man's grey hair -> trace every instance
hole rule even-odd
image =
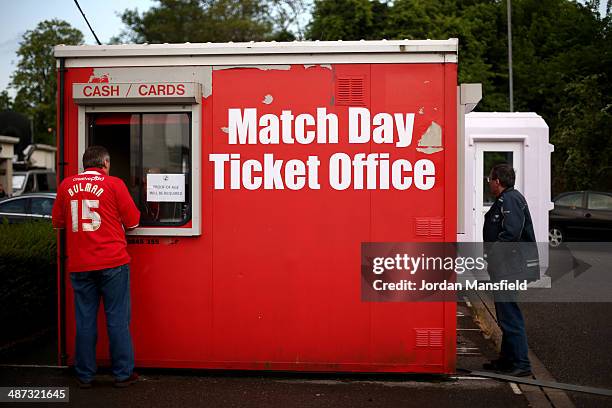
[[[515,181],[516,176],[513,167],[506,163],[502,163],[494,166],[492,169],[490,174],[492,179],[497,179],[504,188],[514,187]]]
[[[85,151],[82,158],[83,167],[84,169],[91,168],[103,168],[105,160],[110,160],[110,156],[108,151],[105,147],[101,146],[89,146]]]

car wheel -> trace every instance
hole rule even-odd
[[[559,247],[563,242],[564,240],[564,235],[562,231],[562,230],[557,227],[551,227],[549,230],[549,243],[550,247],[555,248]]]

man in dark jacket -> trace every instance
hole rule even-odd
[[[535,237],[532,221],[526,200],[521,193],[514,189],[515,179],[514,169],[509,164],[500,164],[493,167],[488,178],[490,191],[497,199],[486,214],[483,229],[483,239],[486,244],[490,274],[493,281],[523,279],[526,269],[523,265],[525,257],[520,254],[521,249],[530,244],[520,244],[526,242],[535,243]],[[528,352],[528,347],[524,321],[521,311],[515,299],[516,293],[507,291],[502,294],[498,293],[494,294],[497,319],[502,332],[502,343],[499,358],[484,365],[485,369],[493,370],[515,376],[528,376],[532,375]]]

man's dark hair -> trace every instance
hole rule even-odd
[[[105,147],[101,146],[89,146],[85,151],[82,158],[83,167],[84,169],[91,168],[103,168],[105,159],[111,159],[108,151]]]
[[[500,184],[505,188],[514,187],[515,182],[515,178],[516,178],[514,169],[508,164],[504,163],[502,164],[498,164],[493,167],[491,171],[491,178],[495,180],[499,180]]]

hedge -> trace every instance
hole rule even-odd
[[[10,224],[0,223],[0,346],[18,340],[56,325],[57,297],[56,272],[57,268],[56,251],[56,234],[52,227],[50,222],[34,222],[18,224]]]

